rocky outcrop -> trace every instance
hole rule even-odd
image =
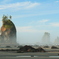
[[[14,24],[10,19],[11,19],[11,15],[9,19],[7,16],[3,16],[2,21],[3,23],[1,28],[0,31],[1,35],[0,33],[0,41],[3,43],[8,44],[6,45],[11,44],[16,44],[16,28]]]
[[[58,47],[54,46],[52,46],[51,49],[59,49]]]
[[[20,49],[16,52],[20,53],[29,52],[47,52],[42,48],[40,47],[36,49],[31,46],[29,46],[25,45],[25,46],[18,48]]]

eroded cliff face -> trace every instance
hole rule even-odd
[[[11,19],[11,15],[9,19],[7,16],[3,16],[2,23],[3,23],[1,28],[0,31],[0,42],[3,43],[8,44],[6,45],[11,44],[15,44],[16,46],[16,28],[14,24],[10,19]]]

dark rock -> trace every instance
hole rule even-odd
[[[51,49],[59,49],[57,47],[53,46],[52,45]]]
[[[44,48],[49,48],[49,46],[44,46]]]
[[[38,48],[39,52],[47,52],[42,48],[40,47]]]
[[[27,46],[26,44],[26,46],[19,48],[20,49],[16,52],[20,53],[29,52],[47,52],[45,50],[40,47],[41,48],[36,49],[31,46]]]

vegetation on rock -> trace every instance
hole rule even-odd
[[[12,28],[14,25],[10,19],[11,19],[11,15],[9,19],[8,18],[7,16],[3,16],[2,20],[3,24],[4,27],[7,28]]]

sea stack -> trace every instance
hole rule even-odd
[[[46,32],[45,32],[42,39],[42,44],[45,46],[49,45],[47,46],[51,45],[50,38],[50,33]]]
[[[11,20],[11,16],[9,16],[9,17],[4,15],[2,19],[2,23],[3,23],[1,28],[0,31],[0,42],[3,46],[3,44],[7,46],[7,45],[10,46],[11,46],[15,45],[13,46],[17,45],[16,38],[16,28],[14,24]]]

